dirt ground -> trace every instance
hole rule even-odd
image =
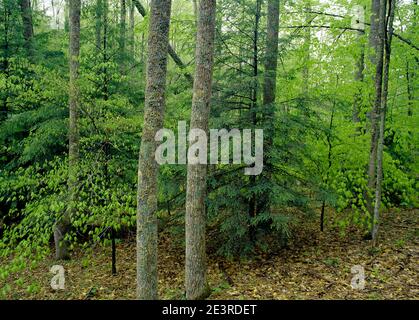
[[[209,283],[212,289],[212,293],[209,299],[419,299],[418,264],[419,251],[418,242],[419,237],[418,210],[403,211],[393,210],[383,215],[380,232],[380,239],[378,247],[372,249],[370,241],[362,240],[362,235],[354,231],[349,232],[342,236],[335,228],[327,228],[323,233],[319,232],[317,221],[305,222],[294,236],[288,247],[269,254],[260,254],[250,261],[228,261],[212,254],[208,257],[209,271]],[[7,279],[11,289],[7,299],[134,299],[136,284],[136,255],[134,239],[127,239],[117,243],[117,275],[111,275],[111,250],[109,246],[97,246],[90,251],[75,250],[72,261],[61,262],[65,269],[65,289],[56,291],[51,289],[50,282],[53,275],[49,271],[52,265],[58,264],[51,255],[36,267],[19,274],[14,280]],[[159,246],[159,294],[162,299],[183,299],[184,256],[181,248],[173,242],[168,234],[161,234]],[[363,290],[352,289],[351,279],[356,275],[350,272],[354,264],[364,268],[365,278],[365,286]]]

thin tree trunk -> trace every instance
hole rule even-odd
[[[100,51],[102,47],[102,34],[101,36],[102,30],[102,25],[103,5],[103,0],[96,0],[95,17],[95,28],[96,44],[96,48],[99,52]]]
[[[373,217],[373,196],[376,184],[376,164],[379,128],[380,106],[382,102],[383,66],[384,54],[385,21],[386,9],[386,4],[387,0],[380,0],[381,2],[377,9],[375,5],[376,0],[373,0],[373,7],[380,12],[373,12],[371,20],[375,22],[375,17],[379,16],[378,27],[375,31],[379,34],[370,36],[372,40],[371,44],[372,48],[375,52],[371,58],[375,63],[375,76],[374,80],[375,88],[375,98],[371,112],[371,138],[370,153],[368,171],[368,187],[371,194],[367,195],[367,209]]]
[[[261,0],[256,0],[255,21],[253,33],[253,60],[252,64],[253,72],[253,83],[251,93],[250,120],[254,128],[256,127],[257,123],[257,113],[258,91],[259,87],[258,80],[259,71],[258,66],[259,60],[258,51],[259,31],[259,27],[261,15]],[[257,214],[257,202],[256,195],[254,194],[249,198],[248,211],[248,215],[249,221],[254,218]],[[256,232],[255,226],[250,222],[249,235],[250,241],[255,242]],[[256,176],[252,175],[250,178],[250,186],[256,186]]]
[[[377,152],[377,178],[375,194],[375,198],[374,213],[372,227],[372,236],[373,244],[375,245],[377,241],[377,235],[379,223],[379,212],[381,204],[381,196],[383,172],[383,153],[384,143],[385,125],[387,105],[389,74],[391,51],[391,44],[393,33],[393,25],[395,10],[396,0],[389,0],[389,10],[387,22],[385,26],[388,31],[385,40],[385,59],[384,70],[383,89],[382,100],[380,108],[380,115],[379,138]]]
[[[263,105],[264,109],[263,114],[264,128],[267,137],[264,144],[264,148],[268,150],[273,147],[273,138],[275,134],[275,114],[276,84],[278,57],[278,44],[279,22],[279,10],[280,0],[268,0],[267,23],[267,28],[264,75],[263,92]],[[264,167],[265,165],[264,175],[266,179],[271,180],[272,168],[273,164],[267,152],[264,155]],[[267,192],[259,201],[259,205],[260,209],[269,208],[271,201],[270,196]]]
[[[33,58],[33,37],[34,33],[33,30],[32,11],[31,4],[30,0],[20,0],[20,4],[22,20],[23,28],[23,35],[25,42],[25,47],[28,55],[30,59]]]
[[[207,282],[206,247],[205,241],[206,225],[206,209],[205,204],[207,188],[206,182],[207,176],[207,164],[188,164],[187,183],[186,210],[185,226],[186,236],[186,252],[185,279],[186,295],[187,299],[204,299],[209,295],[210,291]],[[198,128],[203,130],[208,134],[208,125],[210,109],[210,104],[212,84],[212,76],[214,49],[216,0],[199,0],[199,8],[196,47],[196,67],[194,81],[191,120],[191,128]]]
[[[135,57],[135,35],[134,31],[135,25],[135,12],[134,10],[135,8],[133,3],[132,0],[130,1],[129,20],[129,43],[130,53],[133,58]]]
[[[304,51],[304,62],[302,71],[303,85],[303,92],[304,104],[308,107],[309,84],[309,76],[310,78],[309,69],[310,60],[311,38],[311,18],[310,14],[311,10],[311,0],[306,0],[305,9],[306,14],[305,19],[305,25],[307,26],[304,30],[304,43],[303,47]]]
[[[71,225],[71,218],[76,212],[78,193],[78,173],[79,151],[79,134],[78,123],[79,95],[79,87],[78,83],[79,71],[80,33],[80,20],[81,0],[71,0],[69,7],[70,11],[69,60],[70,75],[69,82],[69,160],[68,183],[68,206],[62,217],[57,222],[54,231],[54,237],[56,249],[56,259],[69,259],[68,246],[68,242],[64,239]]]
[[[125,71],[125,66],[124,68],[125,63],[125,59],[126,39],[126,0],[121,0],[120,2],[121,6],[120,11],[120,32],[119,36],[120,64],[123,71]]]
[[[157,299],[158,295],[157,266],[157,247],[158,243],[157,224],[157,200],[158,192],[157,187],[158,165],[155,160],[155,152],[157,145],[154,138],[157,131],[162,128],[164,115],[167,65],[168,42],[171,6],[171,0],[152,0],[149,25],[146,82],[144,116],[144,121],[139,159],[137,206],[137,298],[142,299]]]

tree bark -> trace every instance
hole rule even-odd
[[[135,8],[133,3],[132,0],[130,1],[129,20],[129,43],[130,53],[133,58],[135,57],[135,35],[134,31],[135,23],[135,15],[134,10]]]
[[[279,22],[279,10],[280,0],[268,0],[267,19],[267,28],[264,71],[263,96],[263,126],[266,134],[266,138],[264,144],[264,148],[269,151],[273,145],[273,138],[275,134],[275,114],[276,84],[278,57],[278,44]],[[271,180],[273,164],[268,153],[264,153],[264,169],[263,177],[269,181]],[[269,193],[265,193],[258,201],[258,207],[262,210],[270,207],[271,199]]]
[[[158,243],[157,224],[157,200],[158,192],[157,187],[158,165],[155,160],[155,152],[157,144],[154,138],[157,131],[162,128],[164,115],[167,65],[168,42],[171,6],[171,0],[151,0],[151,6],[149,25],[147,64],[143,131],[139,158],[137,208],[137,297],[144,300],[157,299],[158,295],[157,266],[157,247]]]
[[[102,30],[102,25],[103,5],[103,0],[96,0],[95,17],[95,28],[96,44],[96,48],[99,52],[100,51],[102,47],[102,34],[101,36]]]
[[[393,33],[393,25],[395,10],[396,0],[388,0],[389,4],[389,8],[388,17],[386,25],[388,30],[385,40],[385,59],[384,70],[383,87],[382,100],[380,108],[380,114],[379,137],[377,151],[376,169],[377,173],[377,178],[375,194],[375,201],[372,228],[372,238],[374,245],[376,245],[379,222],[379,212],[381,204],[381,196],[383,172],[383,153],[384,143],[385,125],[387,105],[389,74],[391,51],[391,44]]]
[[[68,242],[65,237],[71,225],[71,217],[75,214],[77,209],[78,187],[78,173],[79,151],[78,111],[80,102],[79,99],[79,86],[78,82],[79,72],[80,33],[80,20],[81,0],[71,0],[69,5],[70,15],[69,54],[69,67],[70,71],[69,84],[69,160],[68,183],[68,206],[62,217],[57,222],[54,231],[54,237],[56,249],[56,259],[69,259],[68,246]]]
[[[371,32],[377,32],[377,35],[370,35],[372,50],[375,52],[371,58],[372,61],[375,62],[375,75],[374,79],[375,91],[375,98],[371,112],[371,140],[368,173],[368,188],[371,194],[367,195],[367,209],[373,217],[373,194],[375,193],[376,179],[376,164],[379,127],[378,129],[380,107],[382,100],[383,69],[384,51],[385,24],[386,6],[387,0],[380,0],[380,4],[377,8],[374,3],[378,0],[373,0],[373,7],[380,12],[372,12],[371,23],[373,25],[377,22],[375,17],[379,16],[378,27],[374,29],[371,26]]]
[[[23,35],[25,42],[25,47],[29,58],[33,58],[33,37],[34,33],[33,29],[32,12],[31,4],[30,0],[20,0],[20,4],[22,20],[23,28]]]
[[[207,188],[206,184],[207,174],[207,164],[188,164],[185,229],[186,233],[186,254],[185,279],[186,295],[187,299],[205,299],[210,293],[207,282],[206,247],[205,241],[206,219],[206,209],[205,204]],[[196,66],[194,80],[191,120],[191,128],[198,128],[203,130],[208,134],[208,126],[212,85],[212,76],[214,49],[216,0],[199,0],[199,8],[196,47]]]

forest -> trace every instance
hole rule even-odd
[[[418,149],[419,145],[419,8],[417,0],[0,0],[0,300],[205,300],[415,300],[419,299]]]

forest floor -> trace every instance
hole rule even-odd
[[[289,247],[270,254],[259,254],[254,259],[246,261],[229,261],[213,254],[208,256],[209,282],[213,291],[209,299],[419,299],[418,263],[419,259],[419,235],[418,210],[401,211],[393,210],[383,214],[383,219],[381,224],[379,245],[375,248],[371,248],[371,242],[363,240],[359,232],[351,231],[342,236],[336,228],[327,228],[322,234],[318,229],[318,222],[311,220],[304,222],[290,241]],[[48,270],[56,263],[52,256],[44,260],[34,270],[27,270],[18,276],[24,281],[18,285],[11,283],[12,289],[8,299],[134,299],[136,288],[136,258],[135,241],[131,239],[117,243],[117,275],[111,275],[111,246],[98,246],[89,253],[81,250],[74,251],[72,261],[61,262],[65,269],[66,281],[64,290],[53,291],[50,286],[52,275]],[[183,295],[184,259],[183,251],[171,238],[169,234],[163,233],[160,237],[159,250],[159,294],[162,299],[181,299]],[[361,265],[365,271],[365,288],[361,290],[351,289],[351,279],[356,275],[351,273],[351,268],[355,265]],[[30,290],[26,289],[34,280],[38,284]]]

